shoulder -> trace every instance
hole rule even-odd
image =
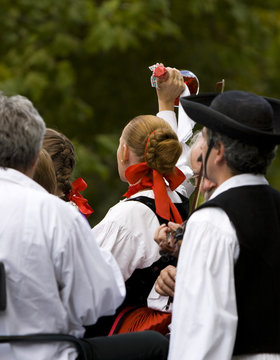
[[[139,201],[121,201],[109,210],[106,215],[100,223],[96,225],[93,229],[101,231],[129,233],[135,237],[139,237],[140,234],[146,232],[149,227],[152,227],[153,231],[159,224],[156,216],[152,210],[148,206],[144,204]]]
[[[194,261],[203,262],[206,264],[216,264],[220,262],[220,259],[226,258],[230,261],[237,259],[239,252],[239,246],[235,228],[224,211],[219,208],[202,208],[192,214],[187,223],[185,232],[180,252],[180,257],[190,257]]]
[[[99,244],[107,243],[111,242],[115,244],[119,242],[125,242],[129,240],[130,243],[135,242],[139,244],[149,242],[154,243],[153,238],[155,232],[159,225],[159,221],[153,211],[146,205],[138,201],[121,201],[110,209],[104,218],[92,230],[96,237]]]
[[[81,228],[81,231],[84,226],[90,228],[87,222],[83,216],[70,202],[66,202],[60,199],[56,196],[50,194],[46,192],[39,191],[30,189],[29,199],[31,199],[30,204],[30,211],[45,230],[45,234],[52,238],[53,234],[61,239],[66,238],[71,238],[71,233],[77,233],[76,228]]]
[[[61,216],[70,217],[76,217],[79,213],[77,209],[69,202],[64,201],[57,197],[57,196],[50,194],[47,192],[38,190],[30,189],[30,198],[34,206],[35,205],[43,209],[46,209],[53,212],[57,215],[61,214]],[[53,215],[49,212],[49,216]]]
[[[216,207],[207,207],[205,208],[199,209],[193,213],[190,217],[188,222],[191,223],[203,222],[210,223],[214,226],[221,225],[221,221],[225,222],[227,224],[225,225],[230,225],[230,221],[226,213],[223,209]]]
[[[235,245],[237,242],[236,230],[225,211],[220,208],[207,207],[198,210],[191,215],[187,223],[186,229],[186,233],[199,241],[206,242],[211,242],[212,244],[222,242],[229,244]]]
[[[132,220],[138,220],[144,217],[146,219],[151,217],[155,217],[154,212],[146,205],[141,202],[136,200],[135,197],[128,200],[122,200],[114,206],[110,208],[103,220],[110,221],[115,221],[121,224],[126,224],[127,226],[127,221]],[[140,195],[146,196],[152,199],[151,195],[144,192]]]

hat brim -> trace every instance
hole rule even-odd
[[[253,145],[273,146],[280,143],[280,132],[275,133],[258,130],[242,124],[224,114],[217,111],[211,108],[210,105],[213,100],[219,93],[206,93],[204,94],[194,95],[180,98],[180,101],[185,111],[192,120],[214,131],[216,131],[226,135],[232,138],[240,140]],[[271,105],[274,111],[277,112],[276,116],[279,116],[280,103],[277,99],[265,98]]]

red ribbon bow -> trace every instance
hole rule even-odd
[[[80,193],[80,192],[85,190],[87,187],[86,183],[81,177],[77,179],[72,183],[72,188],[71,192],[67,195],[67,199],[70,201],[74,202],[77,206],[80,212],[86,216],[87,219],[91,213],[95,212],[93,210],[88,203],[88,200],[83,197]]]
[[[153,190],[155,198],[156,213],[161,217],[169,221],[173,221],[177,223],[182,223],[182,219],[175,205],[173,204],[168,195],[164,178],[168,181],[169,186],[172,191],[176,189],[185,179],[185,175],[176,167],[173,173],[169,175],[163,175],[154,169],[150,169],[145,161],[131,166],[127,168],[125,172],[125,176],[129,183],[136,184],[129,186],[128,190],[123,196],[128,198],[139,191],[149,187]],[[136,182],[142,179],[139,183]]]

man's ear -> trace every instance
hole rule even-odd
[[[215,147],[216,152],[215,163],[217,164],[221,163],[224,159],[224,154],[225,150],[224,145],[222,142],[218,142],[216,146]]]

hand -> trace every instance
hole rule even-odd
[[[172,222],[168,222],[168,228],[171,230],[169,234],[168,235],[168,242],[170,246],[171,246],[173,250],[171,253],[174,257],[178,257],[179,256],[180,248],[182,243],[182,239],[184,231],[184,223],[181,225]],[[177,231],[182,230],[179,232]],[[180,235],[181,233],[181,237]]]
[[[174,102],[177,97],[184,91],[185,87],[184,81],[180,71],[174,68],[167,67],[168,73],[168,79],[164,81],[157,79],[157,92],[159,108],[159,111],[166,110],[174,110]]]
[[[172,266],[173,265],[169,265],[161,271],[160,274],[157,279],[155,285],[155,289],[158,294],[165,296],[169,296],[173,297],[174,295],[175,284],[176,272],[176,267]]]
[[[167,237],[171,230],[169,228],[166,224],[161,224],[156,231],[155,235],[154,236],[154,241],[160,246],[162,245],[160,244],[167,242]]]
[[[170,253],[171,255],[178,256],[180,245],[179,247],[179,242],[175,244],[175,241],[174,234],[177,229],[180,225],[169,221],[168,225],[162,224],[157,230],[154,236],[154,240],[156,241],[160,248],[163,253]]]

